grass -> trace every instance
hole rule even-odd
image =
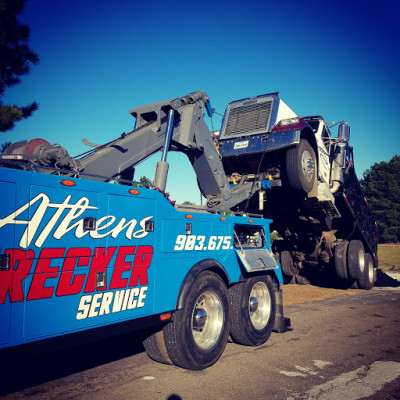
[[[395,272],[400,272],[400,244],[378,244],[378,252],[379,266],[384,272],[389,270]]]

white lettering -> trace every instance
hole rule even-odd
[[[131,289],[130,295],[129,298],[127,307],[128,309],[132,309],[136,308],[137,304],[137,299],[134,297],[139,295],[139,288],[136,287],[136,288]]]
[[[110,233],[106,231],[106,233],[100,234],[99,231],[106,229],[114,223],[116,219],[114,216],[106,216],[99,219],[96,224],[96,230],[94,231],[90,231],[90,236],[94,239],[100,239],[105,237]],[[106,222],[102,227],[101,224],[108,219],[109,219],[109,222]]]
[[[129,298],[129,294],[131,289],[127,289],[125,292],[122,308],[122,311],[125,311],[127,309],[127,305]]]
[[[88,316],[89,318],[98,316],[99,311],[98,308],[100,308],[100,302],[102,298],[103,294],[104,293],[97,293],[93,295],[92,303],[91,304],[89,314]]]
[[[97,293],[93,295],[86,295],[81,297],[76,316],[76,320],[81,320],[123,311],[136,309],[137,308],[141,308],[145,306],[146,292],[149,286],[143,286],[120,290],[112,292]]]
[[[81,297],[80,302],[78,307],[78,311],[76,315],[76,319],[79,320],[86,319],[88,315],[90,307],[90,303],[92,298],[92,295],[86,295]]]
[[[52,230],[65,209],[68,207],[71,196],[72,195],[68,195],[65,199],[63,203],[60,204],[57,210],[51,219],[42,231],[37,239],[35,243],[37,247],[41,247],[41,246]],[[46,210],[45,209],[41,215],[36,212],[34,217],[38,214],[40,218],[35,226],[35,229],[30,233],[30,237],[28,240],[28,247],[33,238]],[[46,209],[48,205],[49,207],[49,200],[47,197],[47,203]],[[28,231],[29,233],[29,228]]]
[[[145,225],[146,221],[150,220],[154,217],[152,215],[141,220],[139,224],[140,225],[142,229],[137,231],[137,232],[133,234],[133,238],[139,239],[144,237],[146,236],[148,232],[145,231]]]
[[[120,290],[120,291],[115,292],[115,297],[113,305],[112,312],[113,313],[121,311],[123,297],[125,292],[124,290]]]
[[[147,286],[145,287],[141,287],[140,292],[138,299],[137,308],[140,308],[144,306],[145,305],[144,300],[146,297],[146,292],[148,287]]]
[[[113,293],[111,292],[105,292],[103,298],[100,308],[98,316],[99,315],[109,314],[110,312],[110,307],[113,297]]]
[[[122,218],[119,222],[115,228],[110,231],[112,237],[115,238],[127,227],[129,226],[126,233],[126,237],[131,240],[133,233],[133,231],[137,223],[138,222],[134,219],[125,224],[126,219]]]
[[[70,231],[74,231],[75,237],[79,239],[83,237],[89,233],[92,239],[100,239],[109,235],[113,238],[117,238],[120,233],[126,230],[125,235],[127,239],[140,239],[146,237],[148,233],[145,229],[145,225],[146,221],[151,220],[154,216],[149,216],[142,219],[139,223],[140,229],[134,232],[138,222],[135,218],[128,221],[124,218],[120,219],[117,224],[113,227],[116,221],[116,217],[111,215],[104,216],[97,220],[96,225],[96,229],[92,231],[85,231],[83,228],[83,218],[79,219],[87,210],[98,210],[98,207],[89,205],[89,199],[85,197],[80,198],[75,204],[70,204],[71,195],[66,196],[62,203],[51,203],[49,198],[46,194],[41,193],[18,209],[0,220],[0,229],[5,226],[10,224],[19,225],[27,225],[21,236],[19,243],[20,247],[25,249],[29,247],[33,241],[38,231],[40,225],[45,215],[50,208],[56,210],[44,227],[41,230],[34,243],[36,247],[41,247],[54,229],[53,238],[60,239]],[[30,219],[16,219],[22,214],[38,202],[41,202]],[[63,218],[62,215],[67,209],[68,211]]]
[[[74,219],[82,215],[86,209],[97,209],[97,207],[93,207],[89,206],[89,201],[86,197],[82,197],[75,205],[71,207],[71,209],[63,219],[56,230],[53,236],[54,238],[59,239],[64,235],[74,228],[76,228],[75,234],[78,238],[82,237],[90,231],[83,232],[83,220],[81,220],[72,225],[73,226],[68,227],[69,223]]]

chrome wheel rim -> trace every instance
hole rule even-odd
[[[363,249],[360,248],[358,254],[359,264],[359,268],[361,275],[364,273],[365,265],[365,255]]]
[[[313,179],[315,167],[313,159],[310,152],[306,149],[302,154],[301,162],[301,166],[303,173],[304,178],[309,182]]]
[[[373,283],[374,281],[374,269],[372,260],[369,260],[368,265],[367,263],[368,273],[368,279],[370,283]]]
[[[271,311],[271,301],[270,294],[266,285],[264,282],[257,282],[252,288],[250,293],[249,300],[249,312],[250,320],[253,326],[257,330],[262,330],[267,324],[269,320]]]
[[[198,298],[194,307],[191,320],[191,329],[194,341],[199,348],[206,350],[214,346],[218,340],[221,333],[224,321],[224,313],[222,304],[218,296],[213,291],[204,291]]]

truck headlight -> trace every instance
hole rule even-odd
[[[290,118],[281,120],[279,123],[279,125],[283,126],[294,125],[298,124],[300,121],[301,120],[297,117],[293,118]]]

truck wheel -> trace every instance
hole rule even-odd
[[[270,276],[259,276],[246,279],[245,281],[235,285],[229,289],[229,296],[231,308],[231,336],[234,342],[251,346],[257,346],[266,342],[272,332],[274,324],[276,311],[275,290]]]
[[[350,279],[349,278],[348,270],[347,265],[347,251],[349,243],[347,240],[345,240],[335,246],[334,262],[337,276],[341,279],[346,280]]]
[[[365,255],[363,243],[359,240],[351,240],[348,247],[347,257],[347,261],[349,273],[350,277],[354,279],[362,279],[364,275],[365,263]]]
[[[359,279],[359,288],[369,290],[373,288],[374,284],[374,267],[373,260],[371,254],[367,253],[365,255],[365,265],[363,277]]]
[[[288,276],[291,277],[298,275],[299,271],[293,264],[293,259],[291,254],[290,251],[285,250],[280,252],[280,262],[283,273]]]
[[[155,361],[165,364],[171,365],[172,362],[168,355],[165,344],[164,339],[163,331],[161,330],[146,338],[143,342],[143,345],[149,357]]]
[[[169,356],[173,363],[183,368],[194,370],[201,370],[214,364],[221,356],[226,346],[230,328],[230,322],[228,292],[224,283],[218,275],[210,271],[204,271],[196,279],[187,295],[184,308],[175,312],[172,321],[163,329],[166,348]]]
[[[350,280],[349,283],[348,287],[350,288],[348,289],[359,289],[359,281],[357,280]]]
[[[298,191],[307,193],[311,192],[315,184],[316,178],[316,157],[313,149],[307,140],[301,139],[297,146],[287,151],[286,156],[287,175],[290,187]]]

